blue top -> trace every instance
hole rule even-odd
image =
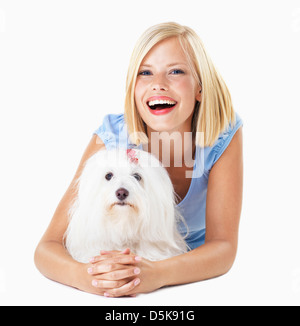
[[[220,157],[231,141],[235,133],[244,124],[236,112],[236,124],[232,127],[231,125],[223,132],[219,136],[213,146],[201,148],[197,146],[194,165],[193,169],[192,178],[188,192],[181,202],[177,205],[188,226],[188,235],[185,240],[191,249],[198,247],[204,243],[205,237],[206,197],[207,193],[208,177],[211,169],[216,162]],[[93,133],[98,135],[106,146],[106,150],[118,147],[123,148],[135,148],[142,149],[142,145],[138,146],[131,143],[128,136],[127,127],[124,118],[124,114],[109,114],[104,117],[102,125]],[[186,226],[182,223],[179,226],[180,233],[185,236],[187,232]]]

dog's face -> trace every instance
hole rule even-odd
[[[88,196],[90,197],[85,199],[90,201],[92,207],[99,212],[99,216],[107,219],[111,222],[120,223],[139,217],[150,209],[158,200],[157,196],[161,196],[160,192],[165,190],[161,188],[163,184],[170,189],[170,182],[167,173],[155,157],[143,151],[131,150],[123,150],[119,151],[115,150],[105,150],[97,153],[89,159],[83,172],[81,177],[79,190],[81,198]],[[169,190],[168,196],[172,196]]]
[[[145,196],[145,185],[146,179],[145,171],[137,164],[132,162],[125,156],[123,152],[111,152],[107,154],[107,165],[103,169],[101,178],[102,188],[105,193],[103,196],[106,203],[106,210],[108,215],[113,216],[116,214],[139,214],[139,210],[141,209],[141,202]]]

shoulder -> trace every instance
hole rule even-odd
[[[241,127],[243,126],[243,122],[240,116],[235,112],[235,121],[230,123],[228,127],[227,127],[225,131],[221,132],[218,138],[215,143],[211,147],[207,147],[204,149],[205,161],[205,169],[208,173],[216,163],[221,157],[227,148],[234,138],[240,138],[240,143],[242,138]],[[233,137],[236,135],[238,137]]]
[[[103,142],[105,144],[106,148],[118,146],[116,145],[124,141],[124,143],[127,139],[127,127],[125,123],[124,114],[109,114],[105,116],[104,117],[102,123],[94,132]]]
[[[125,123],[124,118],[124,114],[109,114],[104,116],[102,123],[95,131],[94,133],[98,135],[100,138],[104,138],[110,134],[108,133],[112,133],[114,134],[121,128],[119,127],[123,127]]]

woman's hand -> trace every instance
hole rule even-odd
[[[127,249],[121,252],[119,251],[101,251],[99,256],[96,256],[91,259],[89,264],[85,264],[85,272],[87,277],[84,277],[85,280],[88,279],[88,285],[86,281],[83,290],[97,294],[107,296],[109,296],[108,291],[117,288],[120,296],[126,295],[126,293],[130,292],[133,288],[139,284],[140,280],[137,276],[140,272],[140,270],[136,265],[141,258],[131,253],[129,249]]]
[[[150,292],[160,287],[159,280],[156,274],[156,263],[132,254],[128,248],[122,252],[116,251],[101,251],[101,255],[93,258],[87,270],[88,274],[92,276],[92,286],[96,289],[98,293],[107,297],[134,296],[138,293],[143,293]]]

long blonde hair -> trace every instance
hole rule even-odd
[[[197,83],[201,85],[202,91],[201,103],[197,102],[194,109],[192,124],[192,131],[196,136],[196,145],[203,147],[208,146],[212,146],[217,139],[220,133],[225,130],[230,122],[233,126],[235,122],[235,116],[229,91],[224,81],[214,66],[211,60],[205,51],[203,43],[197,34],[190,28],[173,22],[157,24],[149,28],[144,32],[138,40],[132,54],[127,74],[125,104],[125,118],[131,140],[137,145],[148,142],[148,138],[146,134],[146,126],[138,112],[135,104],[134,95],[135,86],[139,68],[144,58],[153,46],[165,39],[172,37],[178,37],[183,50],[186,55],[194,77]]]

